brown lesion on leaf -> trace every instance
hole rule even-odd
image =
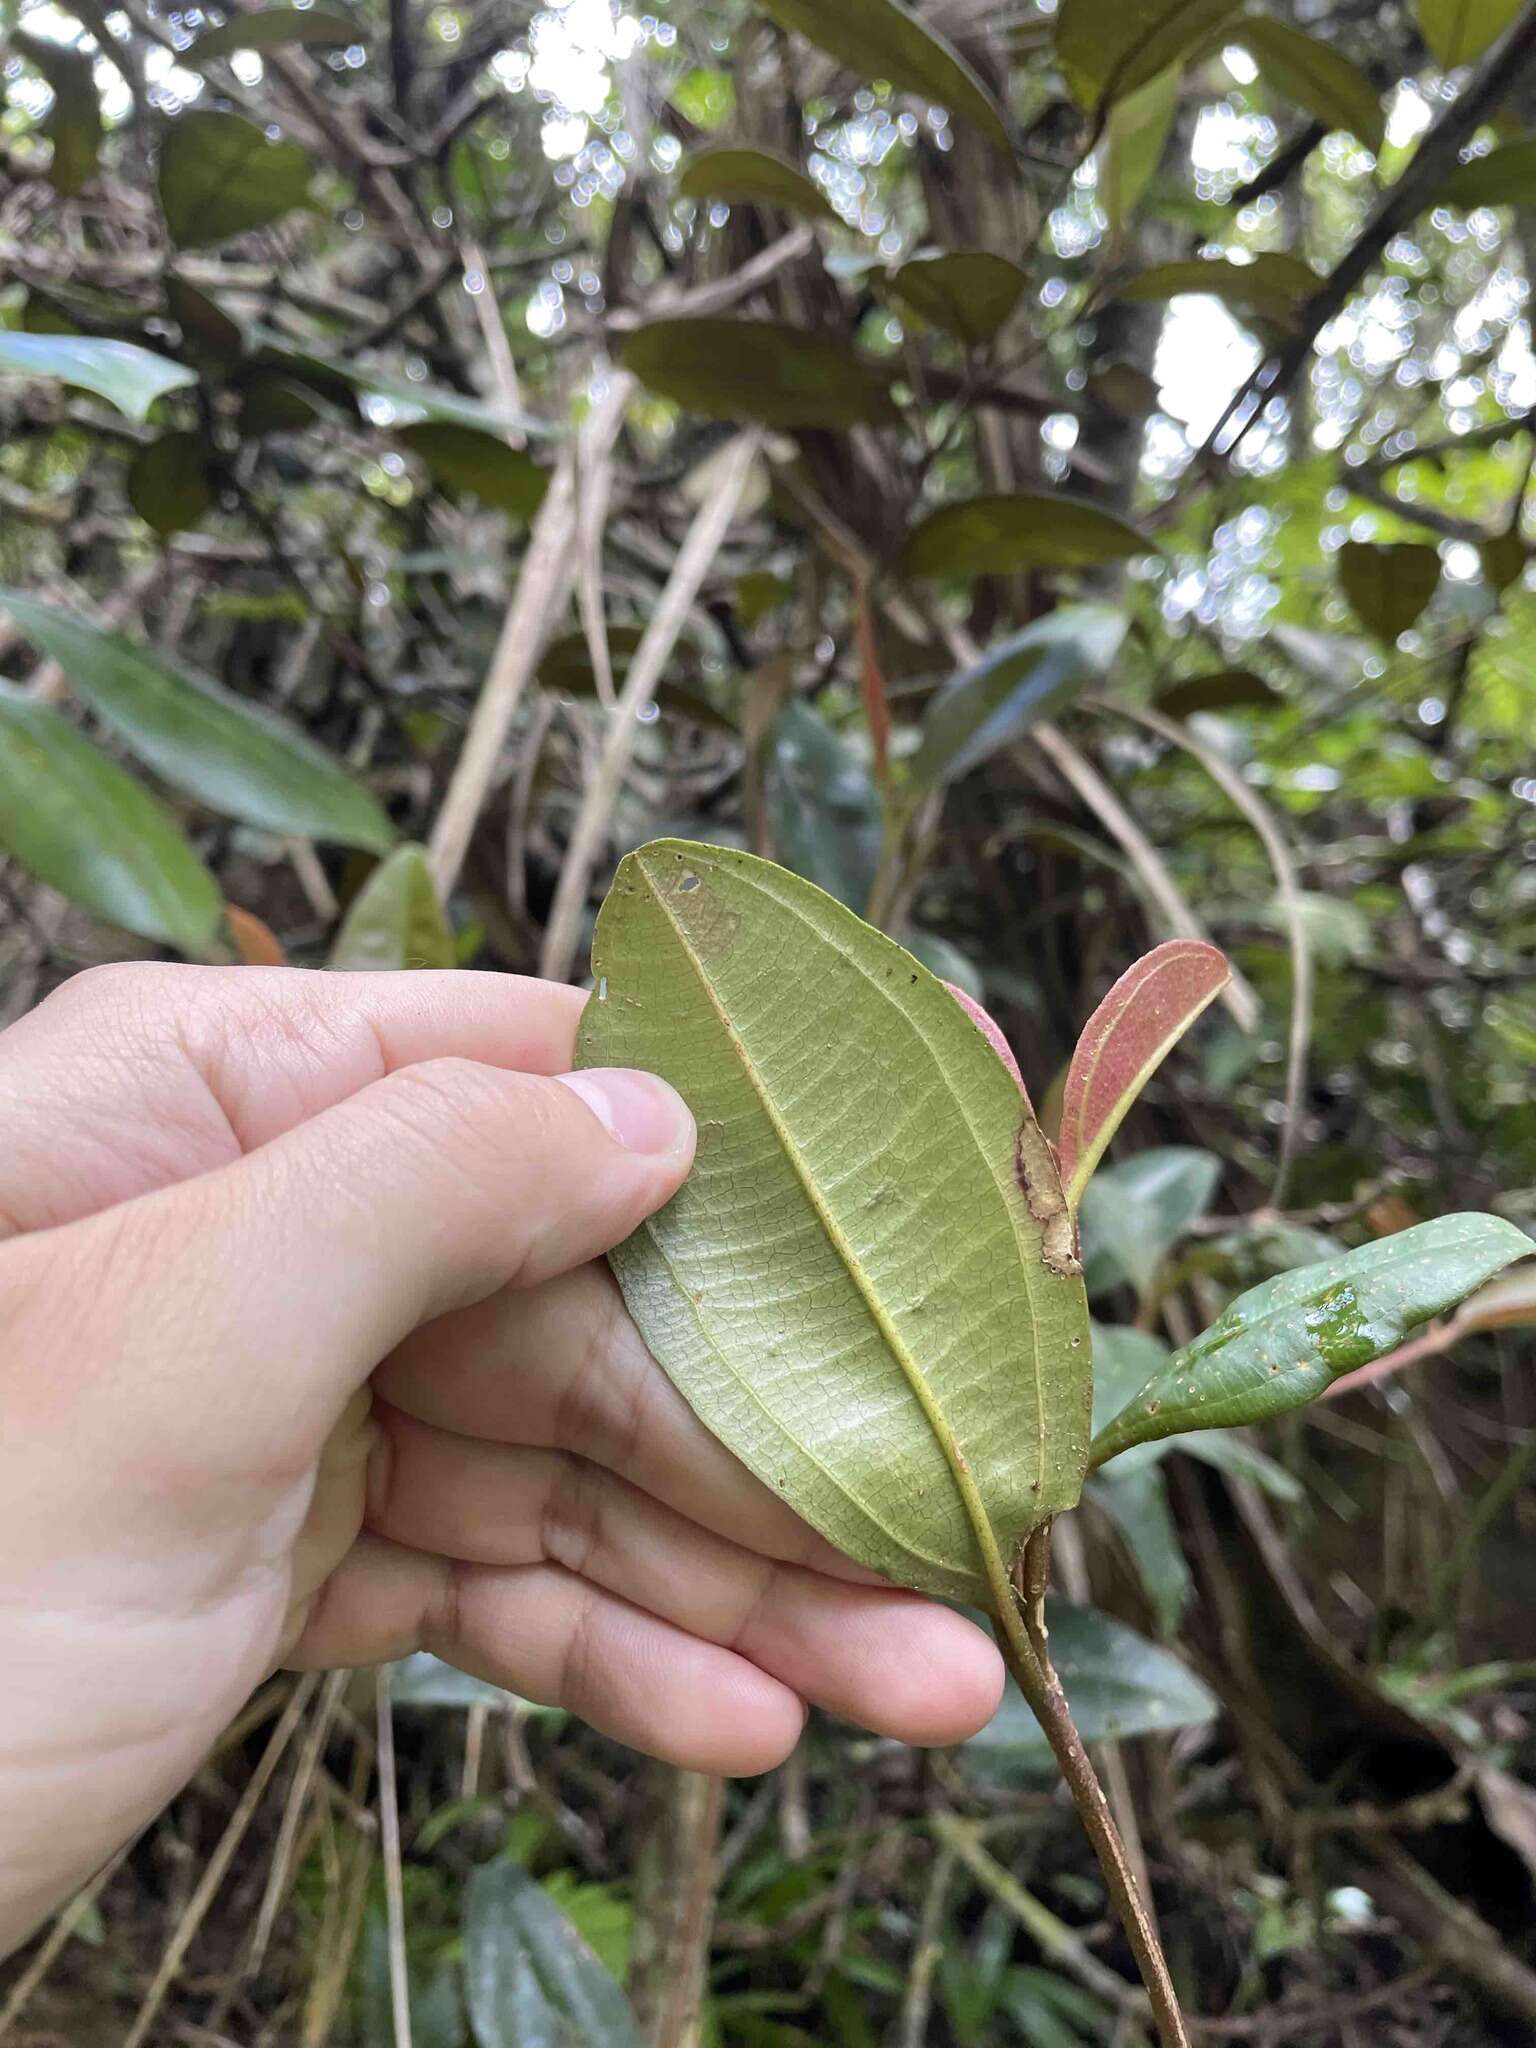
[[[1040,1228],[1042,1259],[1048,1270],[1063,1278],[1081,1275],[1082,1268],[1076,1223],[1063,1190],[1055,1149],[1032,1116],[1025,1114],[1016,1138],[1015,1165],[1018,1181],[1031,1215]]]

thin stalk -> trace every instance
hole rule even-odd
[[[1162,1948],[1138,1889],[1131,1864],[1102,1787],[1075,1724],[1059,1678],[1050,1659],[1043,1609],[1049,1554],[1049,1523],[1031,1538],[1024,1554],[1026,1593],[1022,1607],[1005,1575],[999,1588],[987,1560],[997,1637],[1006,1665],[1045,1732],[1100,1865],[1113,1906],[1130,1943],[1149,2001],[1162,2048],[1192,2048]]]

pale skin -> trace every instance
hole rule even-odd
[[[1003,1684],[997,1650],[967,1621],[848,1564],[701,1428],[646,1350],[600,1257],[676,1191],[692,1162],[693,1125],[679,1097],[652,1076],[571,1073],[582,993],[532,980],[464,973],[322,975],[293,970],[126,966],[85,973],[0,1036],[0,1922],[0,1953],[15,1945],[184,1784],[243,1701],[271,1670],[369,1664],[423,1649],[536,1700],[563,1705],[620,1741],[693,1770],[749,1775],[776,1766],[798,1741],[808,1703],[913,1744],[955,1742],[989,1719]]]

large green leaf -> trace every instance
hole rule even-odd
[[[1095,1434],[1102,1432],[1152,1378],[1165,1369],[1172,1351],[1161,1338],[1130,1326],[1092,1324]],[[1176,1449],[1214,1467],[1251,1479],[1274,1498],[1289,1501],[1300,1499],[1303,1490],[1288,1471],[1233,1430],[1215,1429],[1188,1437],[1142,1443],[1115,1460],[1113,1477],[1160,1462],[1165,1454]]]
[[[1119,288],[1118,297],[1127,301],[1158,300],[1186,294],[1214,295],[1232,310],[1257,316],[1283,326],[1291,324],[1322,281],[1301,259],[1279,252],[1263,252],[1242,264],[1229,258],[1187,259],[1161,264],[1136,275]]]
[[[1349,540],[1340,548],[1338,558],[1339,581],[1357,617],[1390,646],[1418,618],[1433,596],[1439,581],[1441,568],[1438,552],[1432,544],[1405,542],[1381,544]]]
[[[906,576],[949,576],[970,578],[988,574],[1008,574],[1035,568],[1075,568],[1092,566],[1154,551],[1157,544],[1115,513],[1062,494],[1017,492],[982,495],[941,507],[915,526],[900,552],[897,565]]]
[[[225,814],[269,831],[319,838],[382,852],[393,842],[393,831],[378,802],[307,736],[264,708],[250,705],[212,681],[81,617],[0,587],[0,609],[9,614],[29,640],[60,664],[74,691],[118,731],[129,748],[168,782]]]
[[[1332,1260],[1288,1271],[1237,1298],[1208,1330],[1177,1353],[1094,1439],[1093,1461],[1096,1466],[1135,1445],[1191,1431],[1256,1423],[1308,1402],[1338,1377],[1387,1353],[1423,1322],[1453,1307],[1514,1260],[1536,1254],[1536,1244],[1514,1225],[1497,1217],[1468,1212],[1421,1224]]]
[[[979,131],[996,148],[1006,151],[1011,147],[1004,113],[970,65],[945,41],[898,0],[838,0],[835,6],[818,5],[816,0],[760,0],[764,11],[783,28],[800,33],[865,80],[888,80],[892,85],[938,102]]]
[[[1246,48],[1257,65],[1263,83],[1282,98],[1296,104],[1330,128],[1351,131],[1372,150],[1381,150],[1385,120],[1377,90],[1364,72],[1330,44],[1271,17],[1246,17],[1230,26],[1230,40]]]
[[[395,438],[423,461],[442,485],[451,490],[469,490],[484,502],[523,520],[531,519],[537,511],[547,488],[548,476],[526,453],[515,449],[497,434],[454,422],[430,421],[398,428]]]
[[[440,902],[430,864],[422,847],[410,843],[397,848],[368,879],[349,908],[327,963],[337,969],[396,970],[410,968],[448,968],[457,964],[453,934]]]
[[[90,52],[24,31],[14,31],[9,46],[42,73],[54,95],[42,129],[54,146],[48,175],[50,184],[61,197],[74,196],[95,175],[103,133],[101,109],[94,81],[95,58]]]
[[[1524,0],[1416,0],[1420,30],[1437,62],[1447,71],[1469,63],[1482,54],[1509,27],[1520,11]]]
[[[270,6],[254,14],[236,13],[217,26],[202,31],[179,60],[192,66],[242,50],[263,50],[292,44],[349,45],[363,42],[367,33],[350,15],[325,7]]]
[[[140,448],[129,467],[125,485],[127,497],[135,512],[161,537],[195,526],[213,505],[213,493],[208,474],[208,446],[201,431],[181,430],[163,434]]]
[[[1439,196],[1453,205],[1468,210],[1475,207],[1528,206],[1536,201],[1536,139],[1527,139],[1502,146],[1457,167],[1440,187]]]
[[[1022,1102],[1015,1081],[948,990],[905,951],[807,883],[744,853],[662,840],[626,858],[597,922],[593,964],[598,988],[579,1033],[579,1063],[644,1066],[674,1081],[700,1126],[698,1162],[680,1194],[611,1256],[629,1305],[652,1350],[708,1426],[833,1543],[896,1581],[956,1597],[984,1598],[983,1548],[1009,1558],[1032,1527],[1077,1500],[1091,1392],[1083,1287],[1051,1224],[1066,1213],[1046,1156],[1033,1163],[1030,1198],[1048,1219],[1041,1231],[1015,1175]]]
[[[1063,78],[1083,106],[1093,109],[1109,105],[1186,57],[1237,11],[1238,0],[1061,0],[1056,26],[1056,56]]]
[[[1177,1628],[1192,1589],[1192,1579],[1170,1506],[1165,1475],[1153,1464],[1117,1465],[1089,1481],[1088,1495],[1117,1528],[1147,1595],[1159,1635],[1170,1636]]]
[[[1076,1725],[1086,1742],[1177,1730],[1210,1722],[1219,1706],[1210,1691],[1171,1654],[1105,1614],[1050,1599],[1045,1606],[1052,1660],[1062,1681]],[[963,1747],[966,1766],[989,1779],[1005,1782],[1054,1769],[1051,1750],[1028,1705],[1010,1680],[995,1718]]]
[[[664,319],[647,324],[626,338],[619,353],[624,366],[652,389],[688,410],[719,418],[758,421],[773,427],[838,427],[890,417],[893,410],[886,373],[836,339],[775,322],[713,317]]]
[[[815,218],[836,220],[837,216],[828,199],[803,171],[785,159],[762,150],[740,147],[717,147],[697,153],[685,165],[677,181],[677,192],[681,197],[769,206]]]
[[[1195,1147],[1151,1148],[1122,1163],[1098,1172],[1082,1192],[1080,1210],[1084,1264],[1090,1291],[1097,1293],[1126,1280],[1141,1294],[1149,1292],[1163,1259],[1208,1205],[1220,1177],[1221,1163],[1214,1155]]]
[[[1110,107],[1098,158],[1097,196],[1112,226],[1119,229],[1129,221],[1139,200],[1159,168],[1178,107],[1179,67],[1170,65]]]
[[[1008,259],[984,250],[965,250],[912,258],[893,274],[889,287],[898,298],[931,325],[944,329],[972,347],[990,344],[1015,309],[1028,282],[1023,271]]]
[[[546,1889],[515,1863],[503,1857],[477,1869],[466,1888],[464,1915],[464,1984],[476,2048],[641,2048],[631,2008],[618,1984]]]
[[[923,719],[921,745],[909,764],[909,786],[920,791],[970,771],[998,749],[1019,737],[1032,723],[1057,711],[1083,684],[1103,678],[1117,655],[1127,625],[1123,614],[1106,606],[1062,606],[985,651],[975,664],[957,674],[932,700]]]
[[[290,139],[270,140],[261,128],[233,114],[209,110],[184,112],[168,125],[161,143],[158,182],[160,203],[172,242],[179,248],[198,247],[262,226],[306,202],[312,167],[304,150]]]
[[[222,901],[217,886],[167,812],[121,768],[55,712],[0,683],[0,845],[35,876],[82,907],[138,935],[197,957],[207,955],[219,922]]]
[[[196,372],[132,343],[61,334],[27,334],[0,329],[0,370],[53,378],[97,394],[133,420],[143,421],[154,402],[168,391],[196,382]]]

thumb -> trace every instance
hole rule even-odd
[[[420,1323],[510,1285],[534,1284],[614,1246],[677,1190],[693,1161],[694,1122],[681,1097],[657,1076],[603,1068],[547,1079],[462,1059],[437,1059],[399,1069],[229,1166],[6,1248],[5,1257],[44,1255],[23,1323],[46,1319],[51,1399],[59,1400],[59,1374],[89,1376],[91,1398],[78,1411],[92,1434],[128,1427],[137,1442],[178,1443],[197,1459],[279,1460],[326,1434],[350,1394],[394,1345]]]

